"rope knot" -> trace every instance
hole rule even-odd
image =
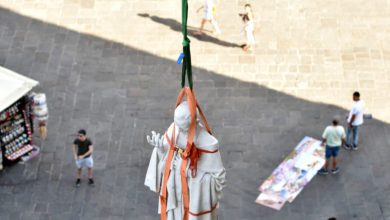
[[[190,42],[191,41],[187,38],[184,38],[182,42],[183,47],[185,47],[189,46]]]
[[[189,159],[190,159],[190,167],[189,167],[191,171],[192,177],[195,177],[197,173],[197,164],[199,159],[201,155],[201,151],[198,150],[196,146],[192,143],[191,145],[187,146],[186,150],[181,154],[182,159],[186,160]]]

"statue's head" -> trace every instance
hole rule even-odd
[[[183,101],[175,110],[174,115],[174,122],[181,130],[188,131],[191,121],[191,115],[187,101]],[[197,113],[198,115],[198,110]]]

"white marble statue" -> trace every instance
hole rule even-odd
[[[184,101],[175,109],[174,116],[174,121],[163,136],[152,130],[152,136],[147,136],[148,143],[154,147],[146,176],[145,183],[151,190],[160,194],[159,211],[162,220],[214,220],[218,219],[217,215],[218,203],[221,197],[223,189],[225,185],[225,172],[218,147],[218,140],[197,120],[192,119],[188,103]],[[194,145],[197,149],[194,151],[199,155],[195,170],[190,157],[183,159],[184,154],[188,141],[188,136],[191,120],[196,124],[196,131],[193,140]],[[188,203],[188,207],[186,212],[186,196]],[[160,212],[166,209],[166,215]],[[166,169],[167,164],[170,164],[170,169]],[[171,151],[171,161],[169,155]],[[164,178],[166,182],[164,185]]]

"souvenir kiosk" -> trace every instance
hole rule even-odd
[[[0,147],[0,169],[3,169],[3,165],[11,164],[19,160],[23,156],[30,154],[34,151],[33,140],[33,120],[31,90],[38,85],[38,82],[7,69],[0,67]]]

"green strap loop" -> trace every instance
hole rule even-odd
[[[183,47],[185,47],[189,46],[190,42],[191,41],[187,38],[188,39],[183,39],[182,43]]]
[[[187,35],[187,29],[188,9],[188,0],[182,0],[182,26],[183,42],[182,40],[184,59],[183,58],[182,71],[182,79],[181,86],[184,87],[185,85],[185,78],[187,74],[187,76],[190,89],[192,90],[193,86],[192,73],[191,56],[190,49],[190,41]]]
[[[182,0],[182,26],[183,42],[187,37],[187,26],[188,10],[188,4],[187,0]]]

